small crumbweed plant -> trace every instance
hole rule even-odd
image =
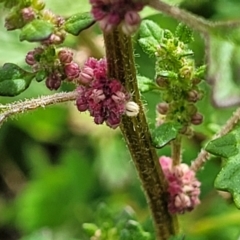
[[[132,210],[128,207],[120,213],[112,213],[104,203],[99,206],[97,212],[98,220],[91,223],[84,223],[82,227],[91,240],[119,239],[124,240],[152,239],[163,240],[188,238],[181,229],[184,222],[178,223],[179,216],[194,211],[196,207],[201,207],[201,187],[205,187],[198,178],[198,172],[203,171],[204,165],[212,155],[225,159],[215,177],[214,188],[229,193],[236,206],[240,209],[240,150],[240,124],[239,126],[240,110],[234,110],[232,117],[225,121],[219,131],[213,130],[197,156],[187,160],[184,153],[192,150],[183,142],[194,141],[196,128],[205,122],[205,107],[200,102],[204,100],[218,107],[235,106],[240,103],[240,95],[236,83],[239,77],[239,54],[234,54],[239,44],[239,32],[240,20],[221,22],[212,22],[186,11],[169,1],[153,0],[89,0],[89,12],[81,12],[81,8],[71,16],[61,16],[49,10],[43,0],[0,0],[1,7],[4,11],[4,26],[7,31],[17,30],[20,41],[27,41],[33,48],[25,54],[25,66],[18,66],[14,61],[5,63],[0,68],[0,97],[15,97],[28,90],[31,83],[35,81],[52,91],[51,95],[22,100],[0,105],[0,122],[1,126],[10,117],[50,105],[71,101],[78,111],[78,119],[86,111],[96,125],[106,125],[113,131],[119,128],[125,141],[138,175],[140,184],[144,192],[151,216],[154,232],[148,232],[138,221]],[[76,49],[68,47],[68,36],[76,37],[93,28],[102,33],[105,53],[103,57],[90,56],[83,62],[79,61],[80,56],[76,54]],[[171,30],[161,26],[161,22],[142,18],[142,13],[146,8],[178,20],[177,28]],[[194,39],[193,31],[198,32],[205,41],[206,57],[197,62],[192,48]],[[141,72],[135,61],[142,53],[152,64],[152,78]],[[148,92],[155,98],[155,116],[151,119],[148,115],[148,104],[143,95]],[[171,151],[169,155],[161,150],[170,147]],[[226,90],[222,95],[218,94],[225,86]],[[66,85],[70,86],[68,91],[62,91]],[[235,66],[236,72],[228,65]],[[208,96],[210,91],[212,99]]]

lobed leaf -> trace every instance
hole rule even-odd
[[[139,39],[138,41],[143,50],[148,54],[151,55],[155,53],[161,42],[163,35],[163,31],[157,24],[150,20],[146,20],[142,21],[139,31]]]
[[[137,76],[138,85],[140,92],[144,93],[150,91],[154,89],[157,89],[157,85],[153,82],[154,81],[144,76]]]
[[[237,207],[240,208],[240,154],[239,150],[240,146],[240,125],[238,124],[232,132],[224,136],[213,141],[209,147],[211,151],[218,155],[226,157],[226,160],[221,170],[218,174],[215,180],[214,185],[218,190],[226,191],[231,193],[234,201]]]
[[[236,136],[232,133],[230,133],[222,137],[209,142],[206,147],[205,150],[212,154],[222,157],[227,158],[235,155],[238,154],[239,150],[239,149],[237,146],[237,141]]]

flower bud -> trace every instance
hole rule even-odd
[[[52,73],[51,76],[50,74],[46,80],[46,86],[51,90],[57,90],[61,85],[61,80],[60,76],[56,73]]]
[[[203,116],[199,113],[197,111],[197,113],[193,115],[191,119],[191,123],[195,125],[200,125],[203,121]]]
[[[163,103],[159,103],[157,106],[157,111],[161,114],[165,115],[168,111],[169,107],[169,104],[165,102],[161,102]]]
[[[130,102],[127,102],[125,108],[126,106],[126,112],[125,112],[127,116],[131,117],[136,116],[137,116],[139,112],[139,108],[138,104],[132,101],[128,101]]]
[[[29,51],[26,56],[25,58],[25,62],[29,65],[33,65],[37,63],[35,59],[35,52],[33,51]]]
[[[65,64],[64,70],[66,75],[69,80],[72,80],[78,78],[80,73],[80,69],[77,63],[73,62],[70,63],[66,65]]]
[[[139,16],[138,12],[134,11],[129,11],[125,14],[124,19],[126,24],[129,25],[139,25],[141,21],[140,14]]]
[[[84,67],[83,68],[80,74],[80,83],[85,84],[89,84],[93,79],[93,69],[90,67],[86,67],[88,66]]]
[[[41,0],[33,0],[32,4],[33,8],[34,8],[39,11],[44,9],[45,5],[45,3]]]
[[[72,62],[73,58],[73,52],[67,49],[63,49],[58,52],[58,57],[61,63],[67,64]]]
[[[29,22],[35,18],[35,13],[33,9],[34,8],[29,7],[27,8],[23,8],[21,11],[22,17],[25,22]]]
[[[158,76],[156,79],[156,83],[157,83],[159,87],[164,88],[168,87],[168,79],[166,77]]]
[[[190,102],[196,102],[200,99],[200,95],[199,95],[198,91],[194,90],[190,90],[192,91],[188,92],[188,95],[187,100]]]

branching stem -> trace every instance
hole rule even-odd
[[[5,105],[0,105],[0,125],[9,117],[15,116],[15,115],[29,111],[34,110],[40,107],[44,107],[58,103],[66,102],[75,100],[77,96],[77,92],[60,92],[62,93],[57,93],[52,95],[44,96],[42,96],[38,98],[32,99],[28,99],[24,101],[20,101]]]

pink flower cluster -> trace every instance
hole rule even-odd
[[[165,156],[161,156],[159,160],[161,166],[165,176],[168,182],[168,195],[169,193],[168,206],[169,211],[173,214],[178,213],[185,213],[186,211],[190,211],[194,209],[194,207],[200,203],[199,197],[200,193],[200,182],[196,179],[194,171],[190,169],[187,164],[181,163],[180,165],[174,166],[171,158]]]
[[[110,127],[114,129],[120,124],[121,118],[122,115],[127,112],[127,104],[131,96],[126,92],[124,88],[118,80],[114,79],[109,79],[107,76],[107,64],[105,59],[97,60],[93,58],[89,58],[82,69],[80,76],[80,82],[82,85],[78,87],[77,92],[78,90],[79,95],[76,102],[77,107],[80,112],[89,111],[91,116],[94,117],[94,122],[97,124],[102,124],[104,121]]]
[[[137,12],[141,11],[146,4],[146,1],[142,0],[90,0],[92,7],[92,11],[91,9],[92,14],[96,21],[98,21],[100,26],[102,30],[108,32],[121,23],[121,26],[124,33],[129,35],[136,31],[141,21],[140,15]]]

